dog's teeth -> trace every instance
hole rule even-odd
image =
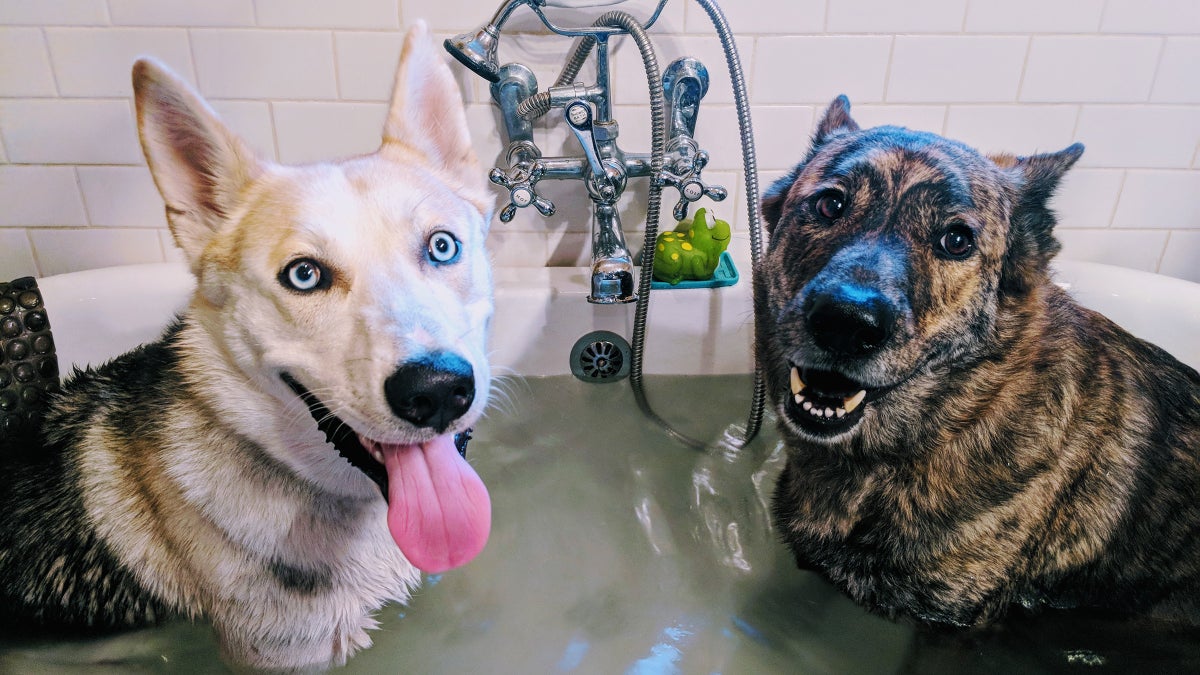
[[[852,412],[861,404],[864,399],[866,394],[866,390],[861,390],[854,395],[844,400],[844,408],[847,413]]]
[[[803,409],[810,412],[813,406],[811,402],[812,401],[804,401],[803,404]]]
[[[802,395],[797,393],[794,397],[795,403],[798,405],[802,404],[806,398]]]
[[[841,418],[845,416],[846,412],[847,411],[842,408],[837,408],[835,412],[836,412],[836,417]]]
[[[828,418],[832,417],[834,415],[834,411],[833,410],[829,408],[825,408],[824,413],[824,417]]]
[[[800,378],[797,367],[792,367],[790,374],[790,380],[791,392],[794,394],[799,394],[806,386]]]

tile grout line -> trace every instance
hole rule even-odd
[[[44,276],[42,272],[42,267],[39,255],[33,239],[32,228],[28,227],[23,228],[29,248],[32,261],[34,265],[35,272],[38,277]]]

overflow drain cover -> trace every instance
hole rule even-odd
[[[631,361],[629,344],[625,339],[616,333],[600,330],[586,334],[577,340],[571,351],[570,362],[571,371],[580,380],[596,383],[617,381],[628,376]]]

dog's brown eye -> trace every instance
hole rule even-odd
[[[962,259],[966,257],[973,251],[974,245],[973,232],[964,224],[954,224],[947,228],[939,240],[937,245],[940,252],[946,256],[955,259]]]
[[[279,274],[279,280],[284,286],[300,292],[308,292],[329,287],[331,278],[320,263],[312,259],[306,258],[300,258],[289,263]]]
[[[841,191],[831,189],[823,192],[818,195],[815,205],[817,213],[822,217],[829,220],[833,220],[839,218],[842,214],[845,208],[844,195]]]

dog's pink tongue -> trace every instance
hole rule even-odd
[[[456,449],[452,435],[446,435],[418,445],[381,445],[388,475],[389,489],[388,525],[395,542],[413,565],[427,573],[441,572],[467,563],[482,550],[489,536],[491,511],[489,494],[481,479]]]

